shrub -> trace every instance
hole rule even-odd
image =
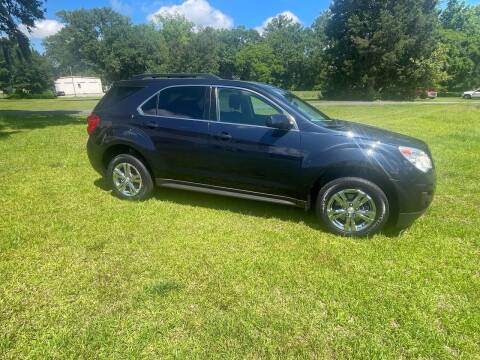
[[[455,92],[441,91],[443,92],[438,92],[438,97],[462,97],[463,95],[463,93],[459,92]]]

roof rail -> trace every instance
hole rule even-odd
[[[181,79],[186,78],[203,79],[218,80],[222,78],[212,74],[202,73],[164,73],[166,74],[158,73],[147,73],[133,76],[131,80],[135,80],[158,79],[176,79],[174,78]]]

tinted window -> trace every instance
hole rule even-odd
[[[120,86],[113,86],[104,96],[97,105],[97,109],[108,107],[116,104],[120,101],[125,99],[130,96],[142,89],[142,87]]]
[[[209,88],[202,86],[186,86],[184,87],[176,87],[168,88],[160,92],[158,106],[157,115],[161,116],[197,119],[207,119],[209,114],[207,96]]]
[[[269,116],[282,113],[278,109],[274,107],[265,100],[251,92],[237,89],[219,88],[218,92],[219,96],[220,117],[220,121],[224,122],[254,125],[265,126]]]
[[[144,104],[141,109],[144,114],[147,115],[156,115],[157,113],[157,103],[158,95],[153,97]]]

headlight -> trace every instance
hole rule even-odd
[[[432,162],[429,156],[423,151],[415,148],[407,147],[400,146],[398,149],[403,156],[419,170],[425,173],[432,169]]]

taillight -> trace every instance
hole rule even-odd
[[[98,115],[92,114],[87,118],[87,131],[89,135],[91,135],[99,124],[100,122],[100,118]]]

